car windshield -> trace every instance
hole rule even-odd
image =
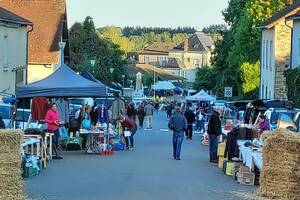
[[[29,118],[30,114],[30,112],[28,111],[24,111],[18,110],[17,113],[15,121],[18,121],[27,122]]]
[[[8,106],[0,106],[0,116],[4,119],[11,119],[12,107]]]
[[[273,124],[277,124],[278,120],[286,122],[293,122],[293,117],[292,113],[282,112],[273,112],[271,116],[270,123]]]

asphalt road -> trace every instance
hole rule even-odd
[[[255,189],[254,187],[244,186],[240,185],[230,177],[223,174],[222,170],[218,169],[217,165],[208,163],[208,148],[200,144],[200,135],[195,135],[192,141],[184,141],[182,149],[182,160],[178,161],[173,160],[172,155],[172,133],[160,130],[167,128],[167,121],[164,113],[156,113],[154,119],[154,129],[150,131],[138,130],[135,139],[136,149],[133,151],[128,151],[118,152],[113,156],[88,155],[81,152],[64,152],[64,160],[58,160],[52,161],[44,171],[37,176],[26,179],[26,188],[28,196],[33,199],[66,200],[158,200],[220,200],[230,200],[241,199],[231,193],[235,191],[247,191]]]

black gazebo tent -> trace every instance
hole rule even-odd
[[[87,79],[78,74],[66,65],[63,62],[60,67],[53,73],[49,76],[39,81],[20,87],[16,89],[16,94],[17,98],[29,98],[42,96],[45,97],[95,97],[106,96],[106,86],[100,82],[95,82]]]

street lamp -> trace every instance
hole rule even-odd
[[[108,101],[108,82],[109,82],[107,78],[106,80],[106,98],[105,103],[106,101],[106,105],[107,113],[109,108]],[[110,137],[109,133],[110,135],[109,130],[109,122],[107,118],[107,124],[106,122],[107,126],[107,143],[106,143],[108,146]],[[109,68],[110,73],[112,74],[114,70],[114,68]]]
[[[94,74],[95,76],[94,69],[94,68],[96,61],[95,59],[91,59],[90,62],[90,63],[92,67],[93,76]]]
[[[122,79],[123,89],[125,85],[124,81],[125,83],[125,75],[122,75]]]

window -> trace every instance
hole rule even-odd
[[[262,65],[263,70],[265,66],[265,61],[264,63],[265,59],[265,40],[263,40],[262,49],[262,60],[261,58]]]
[[[273,52],[272,54],[273,48],[273,41],[270,41],[270,47],[269,52],[270,50],[269,57],[269,66],[271,72],[272,70],[272,58]]]
[[[264,99],[264,91],[265,87],[263,83],[262,85],[262,91],[261,95],[262,93],[261,98]]]
[[[195,62],[195,67],[200,67],[200,61],[201,63],[200,59],[196,59]]]
[[[7,70],[8,64],[8,35],[5,35],[4,37],[3,46],[4,44],[3,49],[3,65],[5,70]]]
[[[265,60],[266,66],[266,70],[268,70],[268,66],[269,56],[269,42],[267,39],[266,44],[266,56]]]
[[[300,37],[298,40],[298,67],[300,67]]]
[[[16,86],[19,87],[24,85],[24,70],[20,70],[16,72]]]
[[[148,64],[150,63],[150,60],[149,56],[145,56],[145,63]]]
[[[166,66],[167,62],[167,58],[164,56],[158,56],[158,62],[159,66]]]

